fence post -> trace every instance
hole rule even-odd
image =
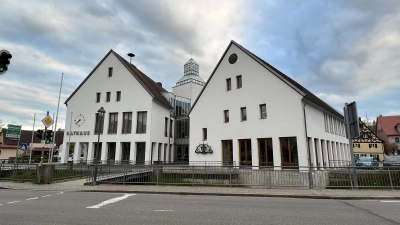
[[[194,186],[194,166],[192,166],[192,186]]]
[[[388,167],[389,178],[391,187],[391,189],[393,189],[393,185],[390,171],[390,168]]]
[[[312,189],[313,187],[313,178],[312,177],[313,167],[309,167],[308,175],[309,181],[309,188]]]
[[[272,179],[271,174],[272,176],[271,172],[271,168],[268,168],[269,181],[269,185],[270,187],[268,188],[272,189]],[[272,169],[274,169],[273,167]]]
[[[229,169],[229,182],[231,188],[232,186],[232,168],[234,167],[230,166]]]
[[[352,174],[352,170],[350,166],[349,168],[349,177],[351,188],[354,189],[353,181]]]
[[[156,184],[158,187],[159,177],[159,168],[156,169],[157,172],[156,173],[157,178],[156,180]],[[155,166],[157,167],[157,165]]]

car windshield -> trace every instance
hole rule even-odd
[[[373,161],[372,157],[361,157],[357,160],[363,162],[368,162]]]
[[[386,157],[384,161],[387,162],[400,162],[400,157],[398,156],[394,156],[392,157]]]

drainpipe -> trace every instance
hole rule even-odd
[[[310,147],[308,141],[307,125],[306,114],[305,108],[308,102],[308,99],[306,94],[303,99],[304,101],[303,109],[304,125],[306,140],[307,150],[309,165],[310,166],[308,171],[309,181],[309,188],[312,188],[313,186],[312,171],[311,164],[311,160]]]

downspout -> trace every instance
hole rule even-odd
[[[307,123],[306,117],[306,113],[305,108],[308,102],[308,98],[307,97],[309,96],[305,95],[303,98],[304,101],[303,110],[304,124],[305,134],[307,149],[308,158],[309,166],[311,166],[311,160],[310,147],[308,141]]]
[[[303,98],[304,102],[303,109],[304,122],[305,136],[306,140],[307,150],[309,165],[308,173],[309,183],[309,188],[312,189],[314,185],[313,182],[313,174],[311,166],[311,157],[310,146],[308,142],[307,124],[306,117],[306,113],[305,108],[308,102],[308,99],[306,94]]]

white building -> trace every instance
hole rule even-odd
[[[75,162],[82,160],[92,161],[96,157],[101,158],[102,162],[128,160],[139,162],[146,162],[160,160],[170,160],[173,141],[170,114],[172,107],[162,93],[167,92],[160,83],[155,82],[111,49],[100,62],[64,103],[67,105],[67,116],[64,139],[65,143],[75,143],[73,153]],[[103,106],[106,112],[104,119],[104,124],[100,137],[100,151],[95,153],[96,146],[98,141],[97,112]],[[62,153],[62,162],[67,162],[69,144],[65,144]]]
[[[343,165],[345,161],[350,160],[348,141],[345,137],[344,128],[344,117],[338,112],[302,86],[232,40],[192,107],[190,114],[190,162],[201,161],[217,161],[229,164],[253,166],[287,166],[292,169],[304,166],[338,166]],[[206,153],[211,149],[201,148],[203,143],[211,147],[213,153]]]
[[[69,154],[73,154],[74,162],[84,161],[90,162],[97,158],[101,159],[102,163],[128,161],[139,163],[159,161],[170,162],[189,162],[189,121],[187,116],[191,106],[191,98],[196,98],[205,83],[199,76],[199,65],[191,58],[184,66],[184,75],[176,84],[172,93],[165,90],[160,83],[155,82],[111,49],[95,68],[83,81],[65,102],[67,106],[67,116],[64,140],[65,144],[61,152],[61,161],[65,163]],[[106,112],[104,120],[98,119],[97,112],[103,106]],[[99,138],[98,131],[98,121],[104,121]],[[98,140],[101,151],[96,150]],[[175,120],[178,127],[174,128]],[[174,145],[176,139],[177,146]]]

